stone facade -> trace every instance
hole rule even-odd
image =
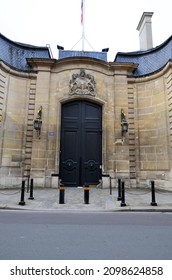
[[[168,63],[165,68],[161,71],[148,77],[145,77],[129,80],[130,90],[130,95],[133,91],[133,98],[135,105],[134,111],[135,141],[134,140],[135,148],[136,175],[138,182],[149,179],[150,180],[157,180],[159,185],[170,188],[171,172],[171,153],[170,134],[171,136],[170,127],[170,107],[169,90],[171,82],[170,74],[171,63]]]
[[[127,63],[122,65],[104,62],[88,58],[70,58],[57,61],[48,61],[44,61],[37,59],[30,59],[29,63],[38,70],[35,103],[35,111],[41,104],[43,108],[41,138],[38,140],[34,130],[32,142],[31,167],[31,176],[35,178],[39,178],[39,185],[44,186],[46,182],[51,182],[51,175],[54,173],[59,173],[60,136],[61,116],[61,106],[64,102],[68,102],[74,100],[88,100],[100,104],[103,108],[103,115],[102,120],[103,132],[102,137],[103,143],[102,152],[103,158],[102,169],[104,174],[110,174],[114,179],[114,174],[128,178],[129,174],[129,151],[128,140],[121,142],[121,130],[120,117],[121,107],[128,113],[128,95],[127,76],[135,66]],[[70,82],[74,74],[78,76],[81,70],[85,71],[86,75],[93,77],[96,83],[96,90],[95,94],[71,94],[70,88]],[[120,139],[120,145],[116,144],[116,139]]]
[[[110,175],[114,187],[118,178],[125,178],[128,185],[132,187],[141,186],[151,180],[157,180],[161,187],[171,189],[171,182],[172,172],[171,168],[172,130],[172,64],[170,60],[160,71],[145,76],[135,77],[133,73],[138,65],[131,62],[108,62],[88,57],[70,57],[57,60],[49,58],[28,58],[27,62],[32,71],[26,72],[12,68],[4,62],[0,60],[0,182],[0,187],[17,186],[20,182],[21,178],[29,176],[34,178],[35,186],[44,187],[57,187],[60,162],[61,109],[63,104],[75,100],[88,100],[102,106],[102,181],[100,182],[103,187],[108,187],[109,185],[106,175]],[[34,121],[41,105],[42,107],[42,125],[39,138],[34,127]],[[123,139],[121,132],[121,108],[125,113],[128,124],[128,131]],[[82,72],[87,79],[82,81]],[[75,89],[80,86],[81,92]]]

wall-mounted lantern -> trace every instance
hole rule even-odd
[[[126,116],[123,109],[121,109],[121,135],[123,140],[125,137],[125,135],[128,131],[128,124],[126,118]]]
[[[34,128],[37,132],[38,138],[40,139],[41,128],[42,124],[42,106],[40,106],[37,114],[37,117],[34,121]]]

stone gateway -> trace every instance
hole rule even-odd
[[[48,47],[39,47],[16,43],[0,34],[0,188],[7,186],[16,186],[23,177],[33,177],[35,186],[44,187],[57,187],[60,179],[65,186],[99,185],[101,187],[109,187],[108,174],[112,179],[112,183],[114,187],[118,178],[125,178],[127,185],[133,187],[146,184],[151,180],[157,180],[162,187],[167,189],[171,189],[172,167],[172,161],[171,157],[172,143],[172,36],[155,49],[149,44],[147,49],[143,49],[146,45],[141,36],[141,51],[126,53],[118,52],[113,62],[108,62],[105,54],[94,52],[80,52],[59,50],[59,59],[52,59]],[[153,13],[144,13],[139,24],[139,29],[147,18],[151,17]],[[121,119],[122,113],[125,118]]]

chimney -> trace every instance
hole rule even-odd
[[[140,50],[147,50],[153,48],[152,31],[151,19],[153,14],[153,12],[144,12],[142,15],[142,16],[138,25],[137,30],[139,31],[140,45]]]

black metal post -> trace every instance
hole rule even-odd
[[[27,199],[33,200],[34,199],[33,194],[33,177],[30,181],[30,197]]]
[[[112,195],[112,187],[111,176],[109,174],[110,186],[110,195]]]
[[[59,204],[64,204],[65,202],[64,203],[65,198],[64,200],[65,196],[65,187],[62,185],[60,185],[59,188]]]
[[[118,179],[118,196],[117,200],[120,201],[122,200],[121,191],[121,179]]]
[[[89,204],[89,186],[85,186],[84,189],[84,200],[85,204]]]
[[[21,199],[19,203],[19,205],[20,205],[24,206],[25,204],[24,198],[25,188],[25,180],[22,180],[21,193]]]
[[[122,207],[126,206],[125,199],[125,184],[123,180],[122,182],[122,196],[121,207]]]
[[[27,193],[29,193],[29,189],[30,181],[30,176],[28,174],[27,181]]]
[[[155,198],[155,186],[154,181],[151,181],[151,190],[152,200],[151,205],[153,206],[157,206],[157,204]]]

